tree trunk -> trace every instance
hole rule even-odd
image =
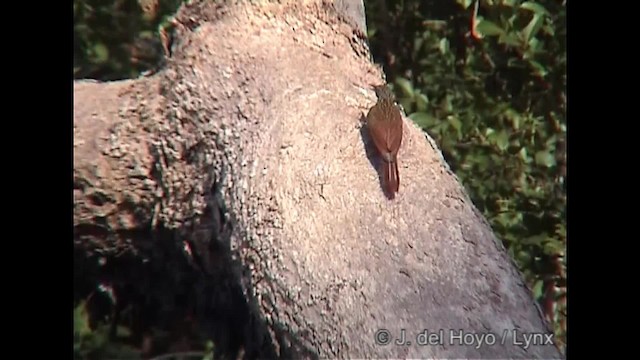
[[[191,280],[180,278],[172,268],[189,264],[210,276],[197,284],[190,300],[214,297],[210,281],[232,282],[226,288],[240,288],[249,316],[226,324],[242,321],[241,335],[246,357],[327,358],[560,358],[554,344],[544,345],[549,330],[522,277],[435,147],[407,117],[399,156],[400,191],[392,201],[384,196],[378,171],[379,161],[362,120],[376,99],[371,85],[383,83],[381,70],[372,64],[363,34],[361,6],[344,17],[347,1],[334,6],[317,1],[222,5],[203,0],[182,6],[175,18],[176,32],[166,66],[155,75],[127,81],[104,83],[77,81],[74,86],[74,218],[76,251],[87,259],[115,263],[124,253],[144,266],[166,271],[177,278],[154,280],[175,284]],[[212,314],[196,310],[199,322],[206,323]],[[410,344],[393,343],[402,333]],[[135,282],[136,272],[119,276]],[[158,256],[160,246],[173,249]],[[389,335],[390,345],[377,344]]]

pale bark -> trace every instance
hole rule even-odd
[[[272,353],[287,358],[315,357],[370,358],[403,357],[428,358],[559,358],[554,346],[530,346],[526,351],[510,337],[502,344],[504,332],[548,333],[549,329],[517,269],[444,161],[417,126],[405,118],[404,141],[400,151],[400,194],[391,202],[383,196],[372,145],[360,121],[376,100],[371,85],[382,83],[380,70],[370,63],[368,50],[349,22],[343,22],[326,5],[293,1],[288,4],[214,5],[208,2],[186,5],[176,16],[177,30],[172,55],[159,73],[149,77],[113,83],[76,82],[74,86],[74,216],[76,249],[110,258],[127,251],[153,261],[152,250],[158,240],[157,228],[173,231],[177,249],[188,243],[205,272],[217,273],[224,264],[242,289],[257,322],[250,326],[265,329]],[[496,345],[460,346],[449,343],[452,330],[475,335],[495,334]],[[376,345],[374,339],[377,329],[387,329],[396,337],[403,328],[412,346]],[[416,346],[415,334],[444,329],[443,344]],[[213,251],[211,241],[226,250]],[[188,251],[175,255],[189,257]]]

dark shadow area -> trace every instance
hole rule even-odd
[[[90,327],[96,332],[100,325],[107,329],[111,350],[98,349],[95,355],[75,358],[103,358],[106,354],[113,355],[116,347],[127,346],[133,350],[125,355],[121,352],[114,358],[151,358],[166,354],[205,351],[205,344],[211,339],[214,349],[214,359],[242,359],[275,358],[275,352],[264,321],[254,318],[248,305],[256,300],[247,300],[243,294],[237,264],[232,263],[228,240],[218,239],[213,235],[206,247],[192,246],[185,252],[184,235],[195,234],[194,228],[174,230],[160,229],[153,231],[111,235],[129,239],[138,252],[128,251],[115,255],[103,256],[95,252],[89,256],[76,247],[74,258],[74,306],[85,300]],[[82,232],[76,231],[76,241],[82,241]]]

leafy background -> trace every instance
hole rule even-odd
[[[563,351],[566,340],[566,232],[565,217],[566,195],[566,34],[565,1],[553,0],[520,1],[516,0],[365,0],[369,36],[374,59],[383,66],[387,79],[406,113],[436,141],[477,207],[482,211],[522,271],[549,321],[553,324],[557,342]],[[74,75],[76,79],[87,78],[113,80],[135,77],[142,72],[158,67],[161,57],[160,35],[181,1],[175,0],[74,0]],[[92,294],[75,294],[77,301],[74,316],[75,358],[89,358],[98,355],[128,357],[140,351],[133,345],[125,345],[116,339],[128,336],[131,330],[110,320],[89,325],[88,302]],[[203,341],[203,349],[211,349],[213,344]]]

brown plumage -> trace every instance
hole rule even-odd
[[[403,126],[402,116],[398,108],[395,104],[393,95],[389,89],[384,85],[374,87],[378,98],[377,103],[372,107],[367,115],[367,125],[369,129],[370,135],[383,161],[383,166],[384,182],[387,192],[393,197],[395,193],[399,191],[399,185],[400,181],[397,160],[397,155],[402,142]]]

